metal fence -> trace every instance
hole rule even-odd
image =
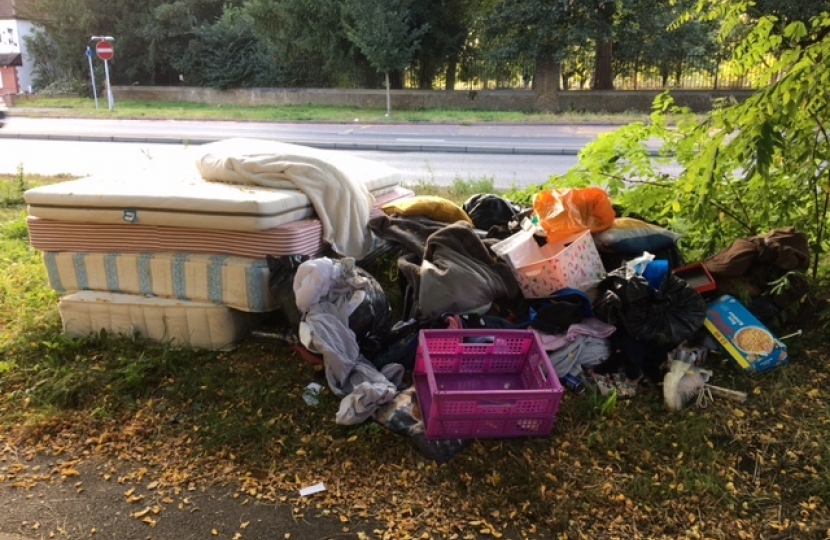
[[[612,57],[613,87],[618,90],[647,90],[678,89],[701,90],[726,89],[757,89],[765,67],[761,65],[747,73],[739,71],[726,55],[688,55],[674,59],[655,62],[644,59],[623,61]],[[488,60],[470,59],[458,65],[455,89],[471,91],[509,89],[530,89],[532,84],[532,65],[515,62],[496,62]],[[561,76],[560,87],[564,90],[590,90],[593,86],[595,64],[597,59],[595,55],[570,56],[561,62]],[[418,88],[417,78],[413,72],[407,70],[404,80],[406,88]],[[444,88],[443,76],[433,84],[435,88]]]

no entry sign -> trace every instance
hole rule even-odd
[[[96,44],[96,53],[99,58],[106,61],[111,60],[114,56],[114,49],[111,43],[105,41],[101,41]]]

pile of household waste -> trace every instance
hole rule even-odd
[[[473,439],[550,436],[564,392],[595,391],[607,396],[634,398],[646,382],[661,385],[667,411],[674,411],[718,397],[743,401],[745,394],[715,384],[708,359],[717,352],[748,373],[766,372],[788,362],[786,338],[774,335],[775,321],[807,291],[798,277],[811,261],[805,235],[789,227],[742,239],[703,261],[684,261],[679,234],[616,208],[602,188],[540,190],[528,207],[489,192],[478,194],[459,204],[437,196],[418,196],[402,187],[396,170],[351,155],[269,141],[231,139],[196,148],[186,164],[166,164],[139,177],[88,178],[26,191],[31,245],[42,251],[51,286],[64,296],[58,306],[67,335],[81,336],[102,331],[183,346],[221,349],[249,338],[287,340],[304,359],[324,365],[327,388],[340,399],[335,421],[348,426],[373,420],[412,440],[424,455],[444,461]],[[395,274],[395,290],[385,290],[372,271]],[[304,398],[314,405],[323,386],[311,383]],[[786,277],[789,287],[770,287]]]
[[[549,435],[564,388],[579,394],[592,387],[602,394],[632,399],[645,382],[662,386],[666,410],[676,411],[719,398],[744,401],[747,394],[712,384],[713,373],[706,360],[714,353],[726,356],[747,373],[763,373],[788,362],[786,336],[777,337],[769,328],[803,291],[803,282],[771,292],[769,283],[808,267],[810,258],[805,235],[789,228],[735,241],[733,245],[703,261],[688,264],[678,246],[680,235],[615,208],[605,190],[595,188],[540,191],[529,208],[493,194],[477,194],[460,205],[437,196],[412,196],[382,206],[383,214],[370,219],[367,227],[395,253],[401,312],[395,315],[379,282],[351,257],[271,257],[271,289],[303,356],[323,362],[329,389],[342,400],[335,420],[348,425],[374,419],[397,433],[411,437],[423,454],[442,461],[461,449],[470,439]]]

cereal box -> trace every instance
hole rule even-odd
[[[778,339],[742,304],[735,298],[729,295],[722,295],[707,304],[707,311],[704,325],[715,338],[728,357],[749,373],[763,373],[788,362],[787,346]]]

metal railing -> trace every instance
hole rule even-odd
[[[741,73],[726,55],[686,55],[670,60],[650,61],[644,58],[625,61],[612,57],[613,88],[617,90],[651,90],[674,89],[705,90],[728,89],[758,89],[761,74],[766,69],[762,65],[747,73]],[[489,60],[469,59],[457,67],[455,89],[470,91],[510,89],[531,89],[533,66],[515,62],[497,62]],[[560,87],[564,90],[591,90],[593,86],[595,63],[597,59],[596,55],[568,56],[561,62]],[[417,79],[413,70],[406,70],[404,80],[406,88],[418,88]],[[433,83],[433,88],[444,88],[444,74]]]

